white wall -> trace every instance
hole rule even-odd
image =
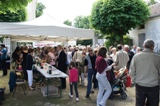
[[[151,18],[147,21],[146,21],[145,25],[145,29],[138,30],[137,28],[133,30],[129,31],[129,34],[130,36],[133,40],[133,44],[138,45],[138,34],[145,33],[146,39],[149,38],[153,39],[155,43],[156,43],[160,42],[160,15],[159,17]]]
[[[98,44],[103,45],[104,45],[104,44],[106,40],[107,39],[98,39]]]
[[[146,38],[150,38],[154,40],[155,43],[159,43],[160,41],[160,15],[159,17],[153,18],[150,20],[146,22]]]
[[[27,9],[28,14],[26,15],[28,15],[28,19],[26,20],[31,20],[35,19],[36,14],[35,16],[36,8],[36,6],[37,0],[32,0],[32,2],[28,4]]]

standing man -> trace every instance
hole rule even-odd
[[[65,73],[66,73],[67,68],[66,61],[67,63],[67,58],[66,54],[62,48],[61,44],[60,46],[59,44],[57,47],[58,54],[58,58],[57,61],[58,65],[57,68],[61,71]],[[66,87],[66,78],[61,78],[61,83],[62,89],[65,89]]]
[[[136,53],[137,46],[135,45],[133,45],[133,49],[131,50],[135,55]]]
[[[144,106],[147,98],[148,105],[146,106],[159,106],[159,91],[160,73],[160,55],[157,54],[153,52],[154,46],[154,41],[150,39],[146,39],[143,44],[144,48],[145,49],[141,52],[135,55],[132,60],[130,68],[130,75],[132,79],[132,84],[133,82],[136,86],[136,106]]]
[[[129,59],[128,63],[127,64],[127,69],[129,70],[131,62],[131,61],[134,55],[134,52],[130,51],[129,46],[128,45],[124,45],[124,51],[126,51],[128,55]]]
[[[123,46],[119,44],[117,47],[118,51],[116,54],[115,63],[115,69],[118,70],[125,67],[125,65],[126,67],[129,60],[129,58],[127,52],[123,51],[122,47]]]
[[[82,65],[81,67],[82,59],[82,48],[80,48],[76,51],[75,52],[73,56],[73,62],[76,63],[76,69],[78,70],[79,76],[78,80],[79,84],[83,85],[82,82],[83,80],[81,76],[82,70]]]
[[[87,89],[86,96],[84,97],[88,98],[90,97],[90,95],[89,97],[90,93],[94,93],[94,91],[92,91],[92,80],[94,84],[94,88],[97,88],[98,87],[98,83],[96,77],[95,78],[96,74],[95,65],[96,60],[96,56],[93,52],[93,50],[90,46],[90,48],[88,48],[88,52],[89,52],[87,55],[85,60],[86,60],[84,64],[85,68],[84,66],[85,70],[85,75],[86,77],[86,72],[88,69],[88,75],[87,79],[88,77],[87,81],[88,79]]]
[[[1,57],[2,68],[3,72],[3,76],[6,76],[7,74],[7,66],[6,62],[7,58],[7,49],[6,49],[4,44],[1,44],[1,47],[2,49],[0,53]]]

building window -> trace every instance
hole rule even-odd
[[[145,25],[142,25],[137,28],[139,29],[145,29]]]
[[[145,33],[141,33],[139,34],[138,35],[138,45],[139,47],[143,47],[143,43],[146,37],[145,38]]]

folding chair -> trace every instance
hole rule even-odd
[[[23,79],[17,79],[16,82],[16,84],[14,88],[13,95],[13,97],[16,91],[17,86],[19,85],[20,86],[21,84],[25,97],[26,95],[25,91],[26,89],[25,84],[25,80]]]
[[[25,80],[23,79],[17,79],[17,76],[15,72],[14,71],[10,72],[10,81],[9,79],[10,92],[13,92],[13,97],[16,91],[17,86],[20,85],[21,85],[23,89],[24,95],[26,95],[25,91],[26,89],[25,84]]]

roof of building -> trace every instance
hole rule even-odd
[[[158,4],[151,5],[150,8],[151,8],[150,11],[150,18],[160,16],[160,3],[156,3]]]

